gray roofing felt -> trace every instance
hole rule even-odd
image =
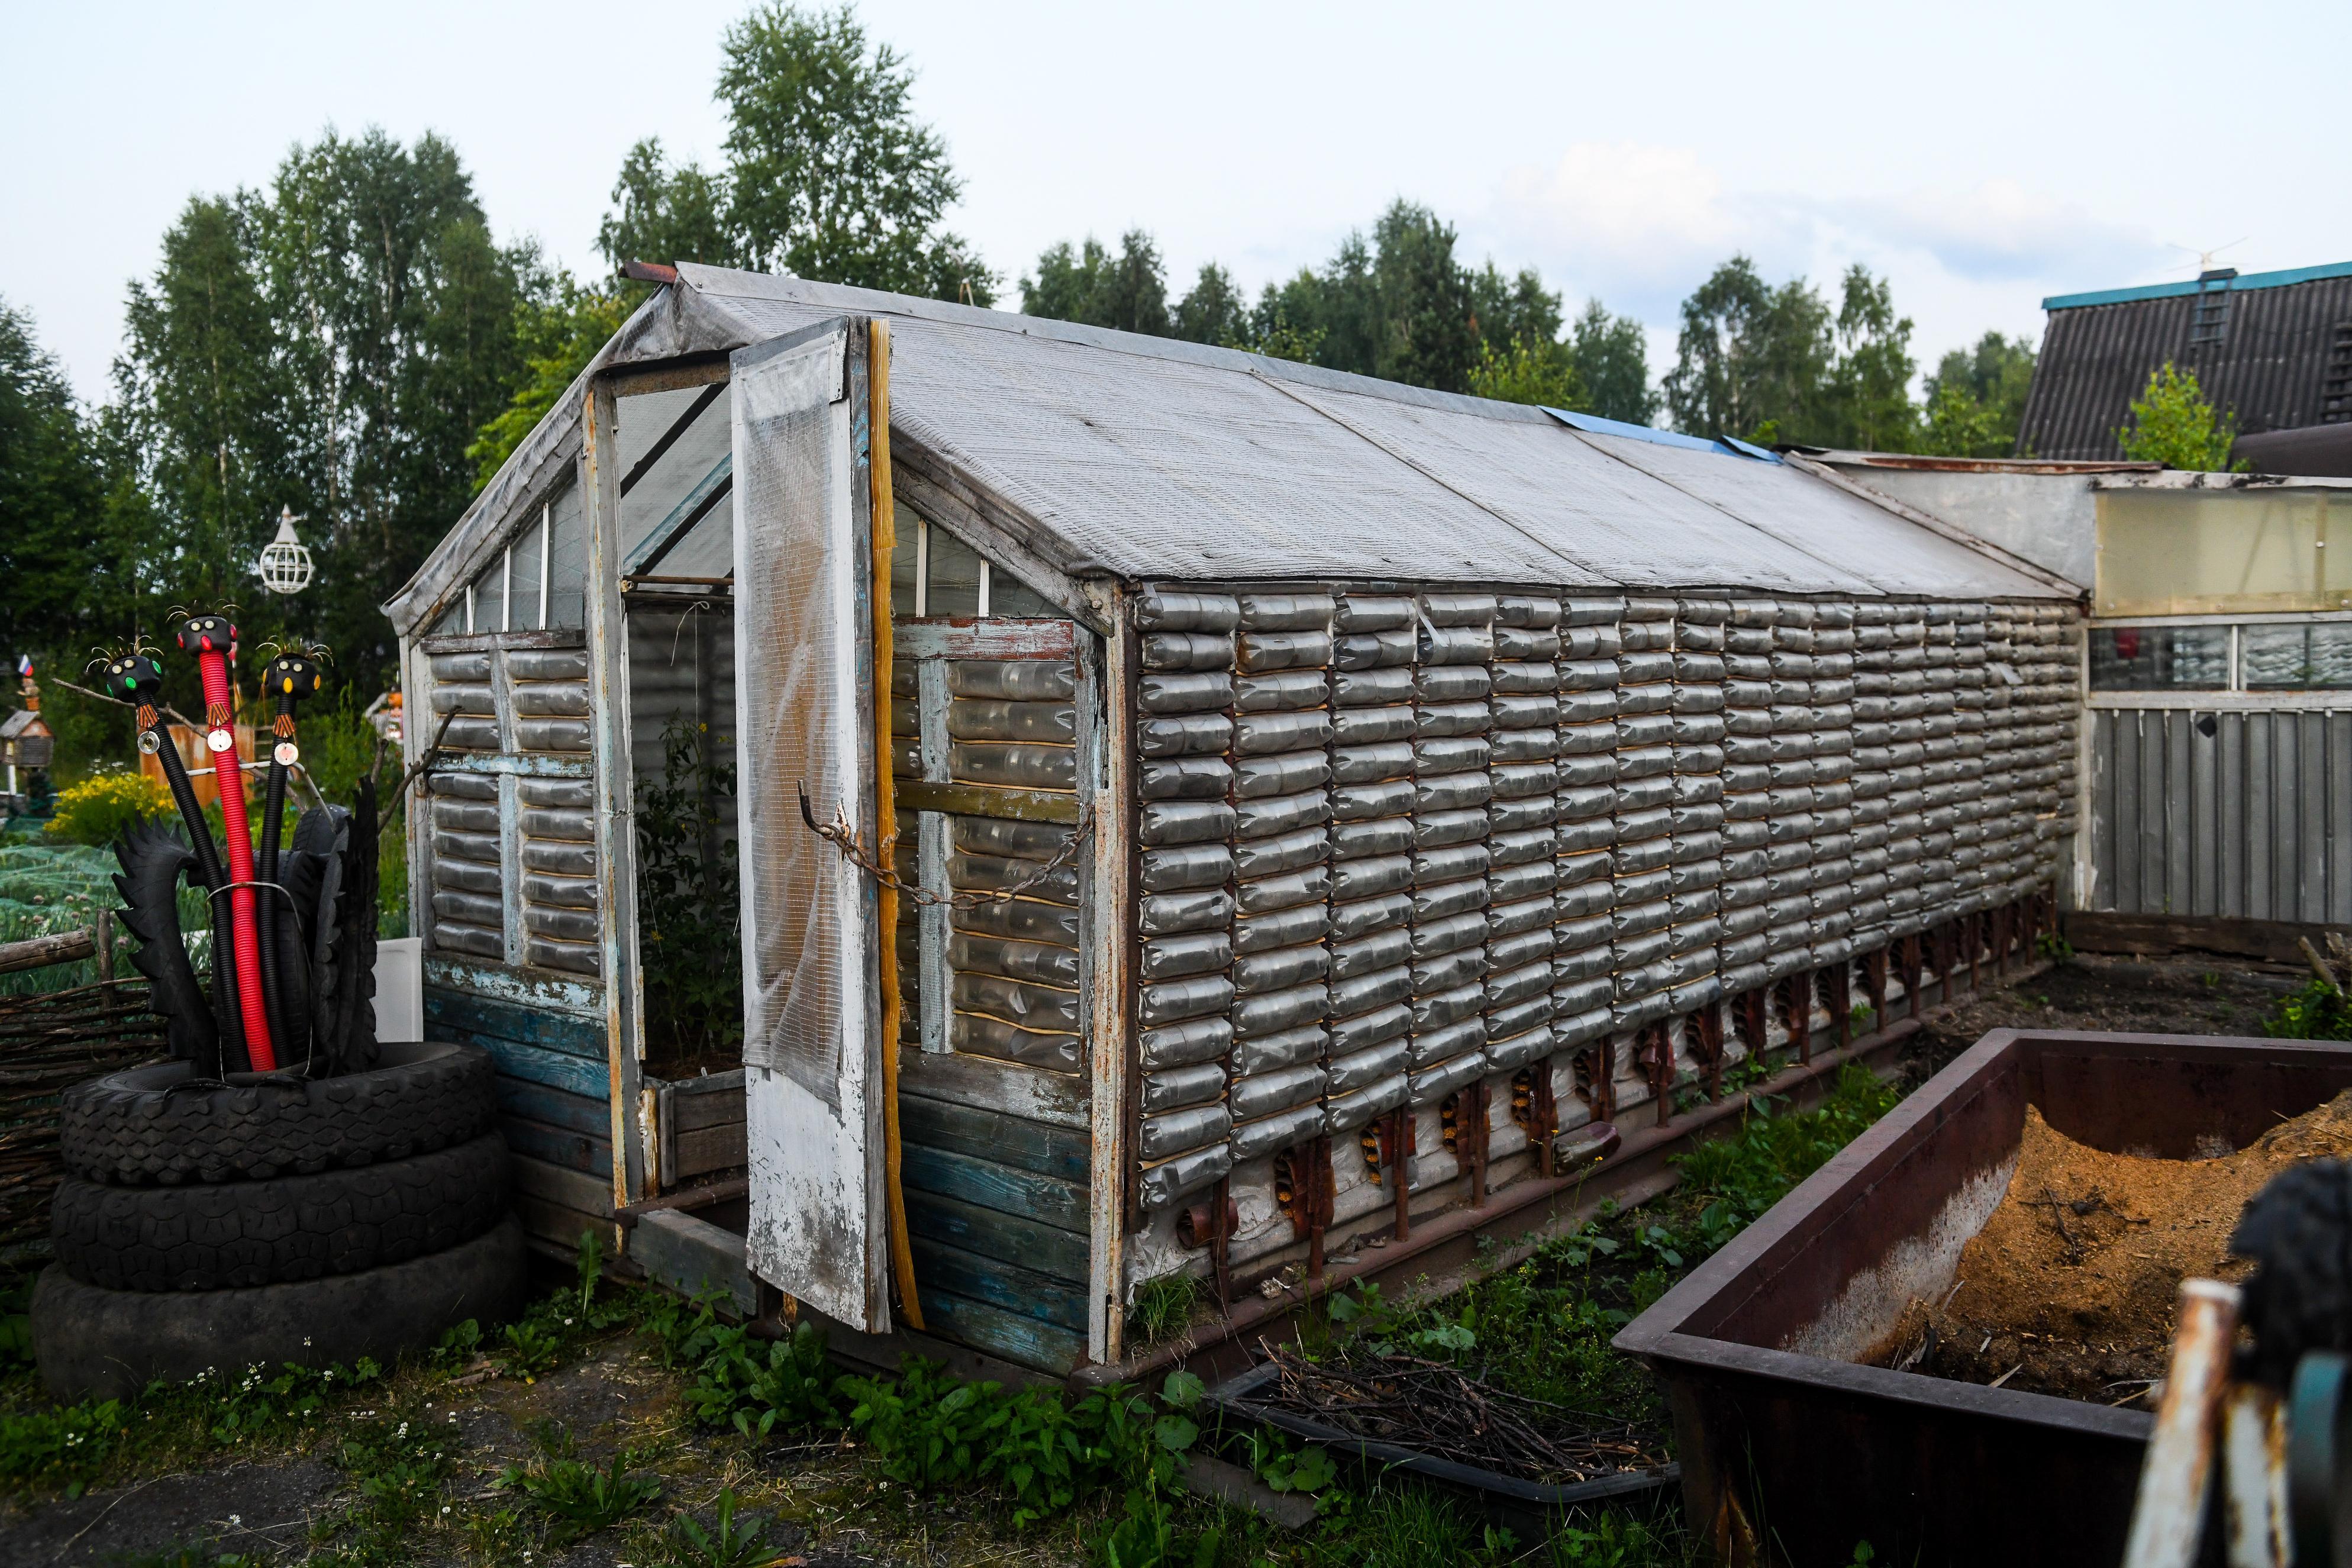
[[[1241,353],[887,294],[688,264],[628,322],[591,369],[742,347],[844,312],[888,316],[893,334],[892,431],[1034,520],[1054,564],[1139,579],[1396,579],[1949,598],[2072,597],[2074,594],[1784,465],[1576,431],[1538,409],[1416,389]],[[559,451],[578,444],[577,398],[569,398],[517,452],[425,569],[387,608],[404,626],[551,472]]]

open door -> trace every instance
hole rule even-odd
[[[751,1194],[747,1262],[757,1276],[841,1322],[877,1333],[889,1327],[877,898],[871,882],[803,822],[798,795],[803,785],[816,823],[847,822],[868,847],[876,843],[866,433],[864,429],[866,333],[844,318],[737,353],[732,361],[735,616],[747,1113]]]

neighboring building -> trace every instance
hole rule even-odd
[[[1953,459],[1837,450],[1803,455],[1855,486],[1978,536],[2090,588],[2083,781],[2090,833],[2077,836],[2072,901],[2075,910],[2141,919],[2247,919],[2300,925],[2352,923],[2352,487],[2335,476],[2175,473],[2147,464]]]
[[[2168,361],[2193,372],[2214,406],[2235,415],[2241,436],[2235,454],[2261,472],[2352,478],[2352,261],[2303,268],[2244,275],[2221,268],[2188,281],[2049,297],[2042,305],[2051,314],[2020,430],[2019,455],[2051,460],[2119,459],[2124,456],[2116,434],[2151,374]]]

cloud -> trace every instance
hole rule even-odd
[[[2168,260],[2168,251],[2143,231],[2105,222],[2078,206],[2000,177],[1965,191],[1922,189],[1888,196],[1847,199],[1823,204],[1822,215],[1880,246],[1925,252],[1948,273],[1969,281],[2075,280],[2084,288],[2132,279]]]
[[[1769,281],[1802,275],[1829,293],[1846,267],[1858,262],[1892,280],[1898,308],[1915,318],[1922,353],[1971,339],[1988,326],[2038,335],[2042,294],[2147,280],[2176,259],[2148,234],[2100,218],[2081,205],[2002,177],[1965,188],[1924,187],[1859,195],[1743,186],[1694,149],[1620,140],[1575,143],[1548,165],[1514,168],[1500,179],[1483,207],[1464,215],[1465,253],[1514,267],[1533,264],[1572,307],[1590,294],[1651,327],[1654,362],[1668,360],[1680,302],[1723,260],[1744,252]]]
[[[1483,215],[1467,225],[1475,244],[1485,243],[1499,256],[1532,258],[1550,280],[1575,294],[1598,294],[1615,307],[1654,320],[1671,317],[1676,303],[1715,265],[1738,251],[1752,255],[1769,270],[1795,270],[1811,259],[1810,216],[1771,197],[1728,189],[1722,175],[1695,150],[1626,141],[1576,142],[1548,166],[1508,171]]]

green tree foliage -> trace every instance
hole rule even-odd
[[[727,111],[726,165],[719,171],[669,162],[657,138],[642,139],[625,155],[597,242],[614,269],[629,260],[733,266],[905,293],[991,305],[996,280],[967,242],[944,227],[943,216],[962,191],[943,139],[911,110],[913,71],[887,43],[871,44],[853,8],[807,9],[770,0],[727,29],[716,95]],[[615,277],[610,290],[632,301],[647,290]]]
[[[1911,450],[1920,439],[1920,412],[1909,395],[1916,366],[1909,349],[1913,323],[1895,310],[1890,285],[1856,264],[1843,276],[1836,310],[1802,277],[1774,287],[1764,280],[1749,258],[1738,255],[1723,264],[1683,303],[1676,366],[1664,379],[1665,402],[1677,429],[1701,436],[1731,435],[1757,441],[1880,450]]]
[[[77,406],[59,365],[37,342],[30,316],[0,301],[0,654],[32,654],[43,667],[57,655],[77,668],[86,646],[105,633],[109,604],[128,597],[129,588],[120,576],[126,563],[110,535],[107,467],[101,456],[100,434]],[[5,660],[13,679],[15,658]]]
[[[1478,396],[1501,401],[1570,409],[1589,407],[1584,387],[1568,344],[1522,338],[1498,352],[1491,342],[1480,343],[1478,362],[1472,367],[1469,390]]]
[[[1171,335],[1193,342],[1225,344],[1242,342],[1249,331],[1249,307],[1245,297],[1224,268],[1213,262],[1202,265],[1193,286],[1176,305],[1171,317]]]
[[[132,286],[112,412],[142,492],[136,620],[152,636],[171,603],[236,601],[248,642],[295,632],[331,644],[339,673],[373,691],[390,676],[393,637],[378,608],[461,513],[475,487],[467,452],[480,427],[506,408],[526,374],[530,349],[520,324],[555,289],[531,247],[497,245],[454,148],[429,134],[406,147],[373,129],[356,139],[329,133],[288,155],[268,190],[194,199],[164,239],[163,262],[152,279]],[[312,585],[295,599],[278,599],[254,587],[251,563],[285,506],[298,513],[317,565]]]
[[[2237,433],[2235,414],[2220,414],[2206,398],[2192,370],[2182,370],[2169,361],[2151,374],[2142,396],[2129,405],[2130,425],[2114,432],[2126,458],[2137,461],[2154,461],[2177,469],[2210,472],[2239,471],[2250,466],[2242,459],[2233,463],[2230,456]]]
[[[1619,416],[1645,417],[1649,406],[1639,326],[1594,308],[1574,344],[1563,339],[1561,300],[1532,268],[1507,275],[1491,262],[1474,271],[1455,258],[1456,232],[1426,207],[1401,200],[1391,205],[1366,233],[1349,234],[1328,264],[1267,287],[1253,306],[1221,265],[1204,264],[1190,291],[1170,307],[1159,248],[1148,231],[1129,231],[1116,254],[1094,238],[1048,247],[1019,285],[1025,313],[1227,346],[1420,385],[1520,400],[1583,403],[1580,354],[1608,379]]]
[[[1423,206],[1399,199],[1376,219],[1370,240],[1351,233],[1323,275],[1306,270],[1260,301],[1261,322],[1285,317],[1301,331],[1321,333],[1318,363],[1444,391],[1466,392],[1482,339],[1475,315],[1472,276],[1454,259],[1455,231]]]
[[[1473,327],[1486,344],[1553,344],[1561,338],[1562,310],[1560,295],[1545,289],[1539,273],[1528,268],[1507,279],[1490,258],[1481,269],[1468,275]]]
[[[614,205],[599,227],[597,247],[615,273],[628,260],[646,260],[669,264],[683,261],[719,266],[741,266],[745,260],[730,217],[728,180],[692,163],[672,168],[656,137],[637,142],[625,156],[610,198]]]
[[[1916,449],[1925,454],[1958,457],[2000,458],[2014,454],[2036,356],[2032,342],[1990,331],[1971,348],[1948,350],[1935,373],[1925,378],[1921,431]]]
[[[991,303],[992,277],[966,242],[941,226],[942,215],[961,193],[942,137],[915,119],[910,106],[913,72],[887,43],[868,47],[866,34],[848,5],[830,13],[771,3],[758,8],[726,32],[718,93],[729,114],[729,224],[751,266],[807,278],[922,295]]]
[[[1818,444],[1868,450],[1906,451],[1915,447],[1918,422],[1909,386],[1917,367],[1908,350],[1913,321],[1895,312],[1890,284],[1857,264],[1849,268],[1843,280],[1841,303],[1835,324],[1836,357],[1830,374],[1826,404],[1813,439]]]
[[[1174,335],[1162,261],[1153,238],[1140,228],[1124,235],[1116,256],[1089,236],[1075,252],[1067,241],[1055,245],[1040,256],[1034,278],[1024,276],[1019,282],[1024,313],[1158,336]]]
[[[553,297],[527,302],[518,326],[525,354],[525,379],[502,412],[482,426],[465,455],[474,462],[476,485],[487,485],[513,450],[556,405],[590,362],[625,321],[630,309],[624,296],[583,288],[567,275],[559,274]]]
[[[1656,416],[1659,399],[1649,378],[1646,333],[1641,324],[1631,317],[1612,315],[1598,299],[1589,300],[1584,311],[1575,321],[1570,337],[1570,354],[1585,400],[1581,410],[1632,424],[1649,425]]]
[[[1775,289],[1767,284],[1746,256],[1736,256],[1722,265],[1683,303],[1676,366],[1664,379],[1664,399],[1677,428],[1697,435],[1728,434],[1759,440],[1807,439],[1823,411],[1824,385],[1835,358],[1836,344],[1832,312],[1818,292],[1800,278]]]

